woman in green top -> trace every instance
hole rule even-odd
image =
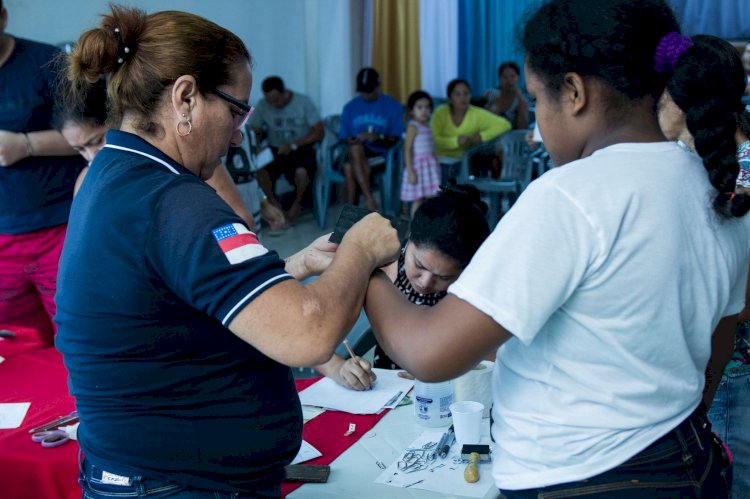
[[[431,123],[437,155],[459,158],[466,149],[472,146],[492,139],[510,130],[512,126],[508,120],[476,106],[470,105],[471,93],[469,83],[462,79],[455,79],[448,84],[447,91],[447,103],[440,106],[434,112]]]

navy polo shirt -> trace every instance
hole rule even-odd
[[[76,176],[85,164],[83,158],[77,154],[63,157],[43,156],[31,156],[6,167],[0,167],[0,234],[19,234],[59,225],[67,222]],[[0,130],[25,133],[51,129],[54,98],[53,93],[55,78],[53,59],[60,52],[52,46],[15,37],[15,45],[8,59],[0,68]]]
[[[109,472],[126,476],[136,474],[159,477],[203,489],[251,491],[282,480],[283,466],[294,458],[301,442],[301,409],[290,369],[266,357],[225,327],[247,303],[275,284],[291,278],[277,254],[264,248],[210,186],[141,138],[125,132],[109,130],[105,146],[97,155],[73,206],[60,264],[57,295],[57,348],[63,353],[81,420],[78,437],[86,456]]]

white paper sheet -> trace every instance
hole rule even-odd
[[[449,455],[444,459],[438,457],[434,460],[428,461],[425,469],[408,473],[398,469],[398,462],[403,461],[407,450],[394,462],[376,478],[375,482],[401,488],[417,488],[436,492],[446,495],[455,495],[482,498],[494,486],[491,462],[483,462],[479,464],[479,481],[475,483],[467,483],[464,478],[464,471],[468,463],[461,460],[459,445],[454,444],[451,448]],[[407,447],[410,449],[422,449],[424,445],[438,442],[444,431],[425,431],[425,432]],[[481,442],[489,445],[489,436]]]
[[[303,423],[306,423],[316,417],[325,412],[325,409],[317,407],[307,406],[302,406],[303,418]]]
[[[322,456],[322,453],[307,442],[303,440],[300,449],[298,453],[294,459],[291,464],[296,464],[311,460],[316,458]]]
[[[24,402],[20,403],[0,403],[0,429],[12,429],[20,427],[30,406],[30,402]]]
[[[380,412],[387,404],[395,406],[413,386],[413,380],[409,380],[398,377],[396,370],[372,369],[378,378],[370,390],[362,391],[352,390],[339,385],[329,378],[325,378],[315,383],[300,393],[300,400],[303,405],[308,405],[357,414],[374,414]]]

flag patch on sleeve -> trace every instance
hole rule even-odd
[[[221,250],[232,265],[240,263],[267,253],[269,251],[260,244],[255,234],[243,225],[238,223],[232,223],[213,229],[212,233]]]

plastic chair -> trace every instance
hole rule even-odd
[[[458,179],[460,183],[474,184],[481,192],[488,193],[490,204],[488,219],[491,227],[494,227],[502,214],[510,208],[521,193],[531,181],[532,163],[530,151],[525,139],[526,130],[515,130],[506,133],[494,140],[480,145],[493,146],[498,145],[503,152],[501,176],[498,180],[488,177],[478,177],[471,174],[470,169],[470,157],[467,151],[462,158]],[[503,210],[503,201],[507,203],[507,208]]]
[[[535,150],[531,152],[531,160],[533,165],[532,172],[532,179],[538,178],[553,167],[551,157],[542,144],[541,144]]]
[[[469,171],[470,165],[475,156],[495,154],[500,148],[499,143],[502,135],[470,147],[465,150],[460,158],[441,156],[437,158],[441,166],[441,183],[445,183],[452,180],[460,181],[462,171],[464,167]]]
[[[330,203],[331,191],[333,184],[343,184],[345,179],[341,166],[346,161],[348,145],[339,140],[339,132],[341,116],[337,114],[329,116],[324,119],[324,138],[318,151],[318,168],[314,182],[314,209],[317,223],[321,229],[325,229],[326,225],[327,210]],[[383,170],[380,174],[381,211],[386,215],[390,215],[395,212],[394,199],[397,187],[400,156],[402,148],[402,140],[400,140],[388,150],[385,157],[379,157],[371,158],[369,162],[371,167],[375,168],[383,165]]]

